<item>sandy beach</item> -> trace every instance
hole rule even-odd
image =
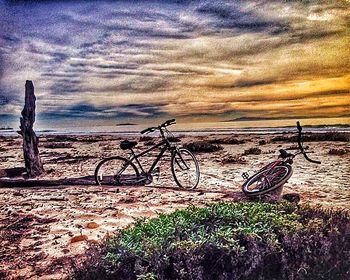
[[[269,162],[277,158],[279,148],[287,149],[291,152],[295,151],[296,143],[275,140],[276,136],[286,136],[282,134],[245,134],[229,135],[209,134],[205,136],[192,136],[180,137],[182,141],[178,145],[199,141],[208,141],[232,137],[245,143],[237,144],[220,144],[224,149],[208,153],[196,153],[200,165],[201,175],[200,182],[196,190],[184,190],[177,187],[170,172],[170,155],[166,156],[160,164],[161,178],[146,186],[118,187],[101,187],[93,185],[80,186],[36,187],[28,188],[25,184],[18,188],[0,188],[0,234],[1,238],[0,259],[0,279],[62,279],[67,275],[72,258],[77,257],[91,244],[97,243],[117,230],[132,224],[137,219],[154,217],[161,213],[166,213],[192,205],[203,205],[211,202],[248,200],[241,191],[241,186],[244,181],[240,174],[247,171],[251,175]],[[293,175],[283,189],[283,193],[298,193],[301,197],[301,202],[328,208],[350,209],[350,142],[335,141],[337,142],[306,142],[310,149],[310,157],[321,161],[322,165],[310,164],[302,156],[295,158]],[[40,152],[47,174],[39,178],[53,180],[65,178],[74,178],[93,175],[96,165],[102,158],[115,155],[127,156],[127,152],[119,150],[119,143],[124,137],[113,135],[66,136],[62,135],[50,136],[40,136]],[[0,169],[23,167],[22,141],[20,137],[5,136],[0,139]],[[151,140],[138,142],[135,151],[146,149]],[[250,148],[257,148],[261,150],[260,154],[241,155]],[[242,156],[242,161],[238,163],[228,163],[228,157]],[[344,150],[344,155],[328,154],[331,149]],[[152,161],[152,155],[141,161],[146,166]],[[135,136],[127,138],[139,141],[141,137]]]

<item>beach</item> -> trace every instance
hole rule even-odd
[[[150,218],[192,205],[202,206],[207,203],[223,201],[248,201],[240,189],[245,180],[241,176],[245,171],[252,175],[265,165],[278,157],[280,148],[296,153],[297,143],[285,140],[296,133],[288,132],[257,133],[237,132],[176,133],[181,141],[176,145],[184,145],[195,142],[218,142],[221,148],[216,151],[195,153],[200,165],[201,176],[198,187],[194,190],[185,190],[178,188],[172,177],[170,169],[170,154],[166,155],[159,164],[160,168],[160,178],[147,186],[121,186],[70,185],[46,187],[29,187],[24,184],[17,188],[1,187],[0,192],[0,232],[1,236],[0,263],[0,278],[11,279],[63,279],[69,272],[69,268],[74,258],[78,258],[90,244],[96,244],[119,229],[129,226],[139,219]],[[309,147],[309,157],[322,161],[320,165],[310,163],[301,156],[295,158],[293,166],[293,174],[283,189],[283,193],[298,193],[301,199],[300,203],[325,208],[350,210],[350,141],[309,141],[304,144]],[[118,149],[120,142],[125,139],[138,141],[135,152],[147,149],[151,142],[157,142],[158,138],[142,138],[136,134],[81,134],[77,135],[51,134],[43,133],[40,137],[39,151],[47,173],[39,178],[43,180],[56,180],[66,178],[76,178],[93,175],[97,164],[103,158],[116,155],[127,156],[129,152]],[[23,167],[22,140],[19,136],[7,135],[0,138],[0,169]],[[144,158],[141,162],[144,166],[150,166],[154,154]],[[255,153],[242,155],[251,148],[257,148]],[[339,153],[330,150],[343,151]]]

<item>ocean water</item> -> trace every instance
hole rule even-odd
[[[289,119],[287,120],[268,120],[246,121],[214,122],[180,122],[167,128],[176,135],[203,135],[212,134],[253,133],[260,134],[290,132],[296,131],[296,120]],[[133,135],[139,135],[141,131],[151,125],[137,125],[104,125],[74,126],[56,127],[52,128],[40,125],[34,129],[38,135],[67,134],[75,134],[79,135],[90,134],[110,134]],[[315,118],[311,119],[301,119],[299,123],[304,127],[304,131],[311,132],[340,131],[338,132],[350,132],[350,118]],[[18,135],[15,129],[1,129],[0,135]],[[154,126],[158,125],[155,122]]]

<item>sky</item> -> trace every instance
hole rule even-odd
[[[278,118],[350,117],[350,1],[165,1],[0,1],[0,125],[6,125],[18,119],[24,102],[24,87],[26,79],[33,81],[37,98],[37,122],[90,125],[102,125],[128,122],[137,123],[154,122],[172,117],[185,121],[224,121],[240,118]]]

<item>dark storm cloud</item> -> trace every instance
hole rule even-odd
[[[94,67],[102,69],[117,69],[121,70],[132,69],[137,69],[139,65],[136,63],[121,63],[119,64],[97,64],[93,65]]]
[[[8,98],[7,94],[0,93],[0,106],[3,105],[10,103],[9,96]]]
[[[1,81],[2,79],[3,73],[5,69],[3,56],[0,54],[0,83],[1,85]]]
[[[138,79],[133,82],[127,82],[119,84],[115,86],[101,88],[102,93],[103,92],[115,92],[120,94],[131,93],[152,93],[169,90],[171,89],[171,84],[165,80],[161,79],[155,79],[151,82],[147,83],[143,83]]]
[[[80,80],[72,79],[68,78],[60,78],[54,81],[54,82],[50,88],[50,90],[51,94],[56,95],[64,95],[74,93],[78,93],[82,91],[81,84]]]
[[[4,105],[9,104],[14,102],[18,103],[22,101],[20,99],[17,94],[15,90],[9,90],[0,87],[0,105]]]
[[[198,12],[203,14],[212,16],[215,20],[212,24],[219,33],[222,28],[229,29],[237,29],[241,32],[257,32],[266,30],[271,28],[281,30],[288,30],[290,26],[286,23],[276,21],[266,20],[262,18],[254,12],[250,11],[243,11],[241,1],[218,1],[214,2],[210,2],[199,6],[197,9]]]
[[[5,44],[8,46],[14,46],[20,42],[20,39],[16,36],[9,34],[4,34],[0,35],[0,40]]]
[[[49,113],[41,113],[40,118],[44,119],[67,118],[87,118],[96,119],[94,118],[107,119],[130,118],[138,117],[147,118],[153,118],[167,115],[160,110],[160,104],[156,105],[133,104],[117,106],[97,106],[87,103],[80,103],[69,107],[59,108]]]
[[[231,83],[221,84],[215,84],[210,87],[214,88],[223,89],[225,88],[227,89],[238,88],[248,88],[252,87],[266,85],[270,85],[279,82],[281,82],[281,80],[273,79],[258,79],[254,80],[241,80],[235,81]]]
[[[263,85],[267,85],[272,84],[277,82],[277,80],[271,79],[268,79],[264,80],[245,80],[247,81],[241,80],[237,81],[234,85],[234,87],[239,87],[241,88],[250,87]]]
[[[139,104],[130,104],[122,106],[120,106],[120,108],[125,109],[132,109],[136,111],[136,112],[143,113],[149,116],[155,117],[164,115],[164,112],[161,111],[160,107],[167,104],[165,104],[159,103],[156,107],[155,105]]]
[[[77,73],[44,73],[40,75],[43,77],[47,77],[51,78],[49,77],[56,78],[78,78],[80,75]]]

